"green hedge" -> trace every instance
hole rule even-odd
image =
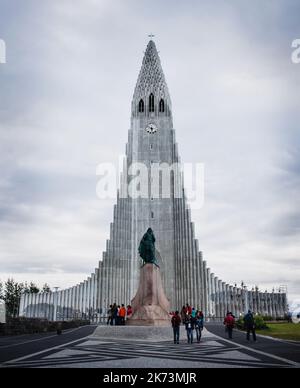
[[[255,315],[254,317],[255,325],[256,329],[261,330],[267,329],[267,326],[263,316],[259,315]],[[244,317],[240,317],[238,321],[236,323],[237,328],[241,330],[245,330]]]
[[[89,325],[91,321],[85,320],[76,320],[60,322],[51,322],[47,320],[40,319],[26,318],[12,318],[7,320],[7,324],[0,324],[0,335],[12,335],[31,334],[49,332],[55,332],[58,328],[58,326],[61,326],[62,330],[65,330],[82,326]]]

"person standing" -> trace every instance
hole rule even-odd
[[[110,324],[112,327],[115,323],[116,326],[117,309],[118,311],[117,306],[115,302],[111,309],[111,319]]]
[[[197,311],[193,306],[191,313],[192,318],[196,318],[197,312]]]
[[[174,315],[171,320],[172,325],[173,329],[174,337],[174,344],[179,344],[180,333],[181,317],[180,319],[179,311],[176,311]]]
[[[121,306],[119,305],[118,305],[116,310],[115,321],[115,325],[118,325],[119,327],[120,323],[120,316],[119,314]]]
[[[255,323],[254,318],[252,313],[250,309],[247,314],[244,317],[244,322],[247,333],[247,341],[250,341],[250,332],[251,332],[253,337],[253,341],[256,342],[257,338],[256,340]]]
[[[188,343],[193,343],[193,335],[195,327],[195,324],[190,315],[187,315],[185,324],[186,328],[187,334]]]
[[[187,315],[191,315],[192,313],[192,308],[187,302],[186,309],[186,313]]]
[[[126,309],[124,304],[123,303],[119,311],[119,315],[120,325],[124,326],[125,325]]]
[[[200,343],[202,335],[202,333],[204,325],[204,316],[201,310],[197,314],[195,326],[197,338],[197,342]]]
[[[114,306],[110,305],[108,310],[108,314],[107,325],[111,324],[112,320],[112,307]]]
[[[224,320],[224,324],[226,328],[226,330],[228,334],[229,339],[232,339],[233,330],[235,325],[235,320],[231,312],[228,312],[227,315]]]
[[[130,319],[133,313],[132,307],[129,305],[127,307],[127,319]]]

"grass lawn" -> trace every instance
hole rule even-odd
[[[300,324],[286,323],[267,323],[268,329],[264,330],[257,330],[257,333],[263,335],[270,336],[276,338],[288,340],[300,341]]]

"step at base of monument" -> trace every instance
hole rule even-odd
[[[162,342],[166,341],[173,342],[173,330],[171,326],[167,327],[135,326],[98,326],[90,338],[93,340],[98,340],[102,342],[106,342],[122,340],[134,341],[157,342]],[[184,326],[181,326],[180,331],[180,340],[185,342],[186,338],[186,331]],[[216,337],[209,332],[204,328],[202,334],[202,338]]]
[[[127,325],[128,326],[135,326],[139,327],[141,326],[160,327],[170,327],[170,321],[160,320],[162,321],[155,319],[157,320],[143,320],[135,319],[133,320],[128,320]]]
[[[92,336],[94,338],[109,340],[116,340],[120,339],[134,341],[168,341],[173,340],[173,330],[171,326],[167,327],[155,326],[98,326]],[[185,334],[184,326],[182,329],[182,335]]]

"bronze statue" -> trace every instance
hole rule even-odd
[[[144,265],[148,263],[155,264],[158,268],[159,266],[157,260],[155,256],[155,237],[153,232],[151,228],[149,228],[146,233],[143,237],[140,243],[139,248],[139,253],[142,259],[143,259]]]

